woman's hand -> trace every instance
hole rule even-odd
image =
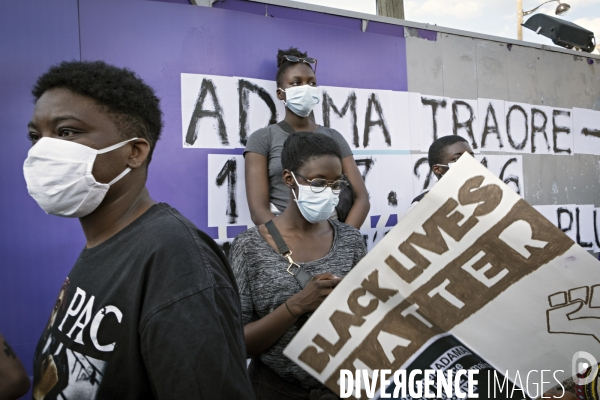
[[[250,356],[257,356],[272,346],[296,322],[299,317],[308,312],[313,311],[317,308],[341,280],[341,278],[335,276],[329,272],[315,275],[302,291],[297,293],[270,313],[257,321],[245,325],[244,331],[247,353]]]
[[[339,283],[342,279],[329,272],[325,272],[314,276],[305,287],[304,289],[288,299],[286,303],[291,314],[295,317],[299,317],[308,312],[315,311],[318,307]]]

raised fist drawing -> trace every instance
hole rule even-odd
[[[567,292],[566,291],[558,292],[548,296],[549,304],[551,308],[547,310],[548,333],[591,335],[600,343],[600,284],[589,287],[585,286],[571,289]]]

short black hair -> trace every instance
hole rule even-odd
[[[289,55],[301,58],[308,57],[307,52],[302,52],[295,47],[291,47],[285,50],[279,49],[277,53],[277,63],[278,69],[276,74],[276,78],[277,88],[281,87],[281,77],[290,66],[297,64],[293,62],[289,61],[284,58],[285,55]]]
[[[76,93],[93,99],[108,112],[122,134],[125,138],[142,137],[150,142],[150,151],[148,157],[149,164],[156,143],[159,139],[163,125],[160,102],[153,89],[149,86],[131,70],[114,66],[102,61],[64,61],[51,67],[47,72],[40,76],[32,90],[35,104],[46,91],[56,88],[64,88]]]
[[[447,135],[439,138],[435,140],[429,148],[428,155],[428,162],[431,168],[432,167],[437,164],[441,164],[442,156],[446,147],[458,142],[467,142],[467,140],[460,136],[456,135]]]
[[[310,132],[297,132],[289,135],[284,143],[281,155],[281,163],[284,170],[292,171],[296,172],[303,166],[315,158],[323,156],[334,156],[342,160],[342,156],[339,147],[335,141],[325,134]]]

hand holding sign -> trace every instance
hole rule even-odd
[[[293,296],[287,301],[288,306],[293,316],[300,316],[306,313],[314,311],[320,305],[339,283],[342,279],[329,272],[325,272],[314,276],[304,288],[304,289]]]

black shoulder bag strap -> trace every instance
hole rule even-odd
[[[282,129],[282,130],[289,134],[295,133],[295,131],[289,123],[288,123],[284,120],[283,120],[276,124]]]
[[[288,260],[289,264],[287,268],[287,272],[294,276],[301,288],[304,288],[307,284],[313,277],[296,263],[291,259],[292,252],[289,248],[278,230],[272,220],[269,220],[265,225],[268,231],[269,232],[278,248],[279,252]]]

